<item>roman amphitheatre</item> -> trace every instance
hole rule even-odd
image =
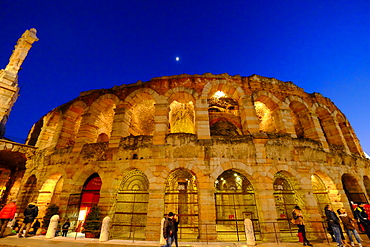
[[[16,197],[21,208],[31,201],[37,201],[42,216],[49,204],[58,204],[61,220],[70,219],[76,227],[94,204],[100,207],[102,215],[111,217],[110,239],[137,239],[153,241],[158,240],[160,234],[159,223],[166,212],[175,212],[180,220],[179,233],[180,241],[241,241],[245,240],[244,219],[252,219],[257,240],[268,241],[275,238],[274,231],[280,232],[282,240],[294,230],[290,222],[292,209],[298,204],[304,211],[310,238],[322,238],[323,207],[328,203],[335,209],[342,207],[351,212],[351,202],[367,203],[370,193],[369,164],[354,131],[346,117],[331,100],[318,93],[308,93],[293,83],[256,75],[247,76],[205,73],[201,75],[178,75],[157,77],[148,81],[83,92],[76,98],[46,113],[32,128],[25,145],[2,140],[1,147],[3,171],[13,175],[3,193],[3,203]]]

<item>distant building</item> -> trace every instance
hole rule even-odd
[[[112,217],[110,236],[115,239],[126,239],[159,240],[161,217],[170,211],[180,215],[180,240],[236,241],[245,239],[243,220],[247,218],[252,219],[257,239],[267,241],[275,238],[274,229],[279,232],[281,238],[289,238],[291,229],[290,221],[292,209],[298,204],[303,210],[309,229],[322,230],[323,209],[326,204],[331,204],[334,209],[344,207],[350,211],[350,201],[367,203],[370,195],[369,164],[354,132],[346,117],[330,100],[317,93],[309,94],[292,83],[255,75],[244,77],[225,74],[215,75],[209,73],[201,75],[189,75],[165,76],[142,82],[105,89],[82,92],[79,97],[49,112],[35,124],[30,133],[26,144],[38,148],[26,161],[26,168],[22,181],[9,189],[18,191],[18,203],[23,204],[37,200],[42,215],[49,203],[56,203],[60,208],[60,219],[71,219],[71,227],[80,226],[91,206],[98,205],[103,215]],[[316,238],[326,238],[318,233]]]

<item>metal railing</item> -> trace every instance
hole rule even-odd
[[[207,244],[211,242],[246,242],[246,238],[243,220],[231,220],[222,224],[211,224],[179,225],[178,238],[178,242],[206,242]],[[257,242],[265,242],[286,243],[298,241],[298,227],[287,220],[263,222],[256,220],[253,222],[254,234]],[[142,224],[133,224],[129,225],[121,224],[110,224],[109,239],[129,240],[133,242],[138,241],[146,241],[148,234],[158,236],[158,242],[161,225],[159,221],[157,224],[152,223],[144,225]],[[324,242],[331,243],[331,238],[327,230],[327,225],[325,221],[306,221],[306,235],[309,240],[315,242]],[[70,221],[71,225],[68,236],[76,238],[85,237],[86,231],[82,227],[82,221]],[[88,231],[97,234],[93,237],[98,237],[101,229]],[[57,228],[61,231],[61,225],[65,222],[60,222]],[[95,221],[91,223],[98,223],[101,227],[101,221]],[[14,220],[22,219],[22,217],[18,217]],[[117,234],[122,231],[125,234]]]

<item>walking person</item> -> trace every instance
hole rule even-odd
[[[62,229],[62,237],[67,237],[67,235],[70,225],[70,221],[68,218],[67,221],[63,224]]]
[[[13,200],[13,201],[2,208],[0,212],[1,227],[0,228],[0,237],[1,239],[9,221],[13,220],[17,208],[16,203],[15,205],[16,200]]]
[[[362,247],[361,240],[356,229],[355,228],[356,221],[346,213],[345,209],[341,208],[343,209],[338,209],[338,211],[337,211],[342,222],[344,228],[349,238],[351,245],[351,246],[355,246],[352,236],[352,234],[353,234],[360,247]]]
[[[175,230],[175,228],[173,220],[174,215],[171,211],[168,215],[168,216],[164,223],[163,232],[164,239],[166,240],[166,244],[161,247],[171,247],[174,240],[174,237],[173,237]]]
[[[23,234],[23,230],[26,226],[24,237],[28,237],[28,233],[31,227],[31,225],[34,220],[38,215],[38,208],[36,204],[37,203],[29,203],[29,204],[24,211],[24,213],[23,213],[25,218],[24,219],[23,224],[20,230],[19,231],[18,237],[21,238],[23,237],[22,232]]]
[[[305,226],[304,224],[302,212],[299,206],[297,206],[299,205],[295,206],[292,212],[293,220],[292,218],[292,223],[297,225],[298,227],[298,234],[301,233],[302,235],[303,241],[303,245],[306,246],[314,246],[307,240],[306,235]]]
[[[363,207],[364,204],[360,203],[358,203],[358,205],[354,210],[354,215],[355,217],[363,227],[365,231],[365,232],[369,239],[370,239],[370,221],[368,217],[368,215]]]
[[[344,247],[341,236],[340,231],[340,224],[338,216],[335,213],[330,205],[326,205],[325,208],[324,207],[326,218],[327,216],[328,223],[332,229],[334,234],[335,241],[336,241],[339,247]]]

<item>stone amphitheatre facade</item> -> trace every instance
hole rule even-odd
[[[334,209],[343,207],[350,211],[350,202],[367,202],[370,194],[369,163],[350,124],[343,113],[327,98],[318,93],[310,94],[292,83],[255,75],[245,77],[239,76],[205,74],[201,75],[182,75],[154,78],[149,81],[84,92],[77,98],[50,111],[33,126],[25,146],[34,147],[26,162],[25,170],[10,189],[9,195],[17,196],[19,205],[23,206],[31,201],[37,201],[42,215],[50,202],[60,206],[60,218],[71,218],[73,226],[77,227],[85,212],[93,205],[99,205],[103,216],[111,216],[111,238],[159,240],[160,222],[164,214],[172,211],[180,216],[180,239],[197,240],[237,241],[245,239],[243,221],[248,218],[253,221],[257,239],[263,240],[275,238],[274,231],[279,232],[281,238],[293,228],[289,223],[293,206],[298,205],[303,209],[311,237],[322,238],[323,206],[330,203]]]
[[[22,182],[21,201],[37,200],[41,208],[49,203],[57,203],[60,207],[62,217],[77,219],[79,211],[96,203],[112,220],[112,238],[129,238],[132,231],[136,231],[136,237],[149,240],[157,240],[159,235],[159,223],[164,213],[172,211],[179,214],[183,239],[196,239],[203,236],[211,239],[238,238],[235,226],[235,220],[242,229],[244,218],[252,218],[257,232],[263,235],[272,225],[265,222],[279,222],[280,231],[287,228],[292,209],[297,203],[305,210],[307,220],[321,223],[323,206],[329,203],[335,207],[350,207],[350,201],[368,202],[369,182],[368,162],[348,121],[341,111],[328,99],[317,93],[309,94],[292,83],[255,75],[247,77],[205,74],[201,75],[183,75],[155,78],[150,81],[84,92],[77,98],[51,111],[36,123],[30,133],[27,144],[38,148],[37,153],[26,162],[27,169]]]

